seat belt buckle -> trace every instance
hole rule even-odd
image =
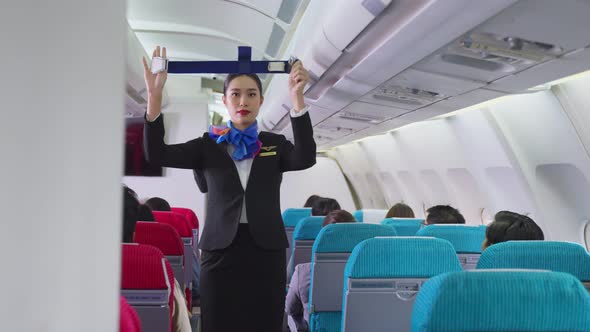
[[[169,61],[167,58],[157,57],[153,57],[152,60],[151,65],[151,69],[150,69],[153,74],[158,74],[156,73],[164,72],[168,70],[168,65]]]
[[[286,73],[290,73],[292,67],[295,63],[296,62],[300,60],[298,58],[294,56],[290,56],[289,60],[288,61]]]

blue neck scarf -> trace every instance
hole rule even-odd
[[[246,159],[252,158],[258,154],[262,145],[261,141],[258,138],[258,131],[257,122],[255,122],[250,126],[244,130],[240,130],[234,127],[232,122],[228,120],[228,126],[211,126],[209,130],[209,136],[214,139],[216,139],[216,143],[219,144],[225,142],[234,146],[234,151],[232,157],[234,160],[239,161]]]

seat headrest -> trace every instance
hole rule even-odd
[[[461,271],[462,269],[455,251],[453,247],[448,241],[435,238],[409,237],[383,237],[364,240],[355,247],[349,259],[344,272],[345,278],[428,278],[443,273],[453,271]]]
[[[369,223],[378,223],[385,218],[386,214],[387,214],[388,210],[378,209],[361,209],[363,210],[358,210],[353,213],[353,215],[358,222]]]
[[[521,332],[562,331],[590,331],[590,296],[579,280],[569,274],[544,271],[470,271],[449,273],[434,277],[423,284],[415,302],[412,315],[412,332],[433,332],[488,331],[500,332],[517,331]]]
[[[164,223],[170,225],[175,228],[181,237],[192,237],[192,229],[189,223],[184,216],[178,213],[174,212],[157,211],[153,211],[154,219],[159,223]]]
[[[169,282],[167,279],[168,274],[164,263],[165,259],[163,253],[155,247],[148,245],[122,244],[122,268],[121,289],[169,289]]]
[[[507,241],[490,246],[483,252],[477,265],[478,269],[516,268],[529,269],[541,269],[569,273],[583,281],[590,281],[590,255],[582,245],[576,243],[566,242],[540,241]]]
[[[175,212],[181,214],[188,220],[192,227],[193,228],[199,228],[199,221],[197,216],[193,210],[188,208],[176,207],[171,207],[171,212]]]
[[[424,219],[412,218],[388,218],[381,221],[381,224],[394,228],[399,236],[414,236],[420,228]]]
[[[447,240],[453,245],[457,253],[481,253],[482,244],[485,239],[486,226],[475,226],[451,224],[437,224],[433,225],[429,225],[419,230],[416,234],[416,236],[427,236],[439,238]]]
[[[137,313],[135,309],[127,302],[123,296],[120,296],[120,300],[119,327],[119,332],[141,332],[141,322]]]
[[[309,216],[311,217],[306,217],[299,222],[298,222],[293,234],[293,240],[315,240],[322,227],[323,219],[324,221],[324,216]]]
[[[161,250],[164,255],[171,256],[180,256],[184,254],[184,245],[178,232],[171,226],[167,224],[154,222],[138,222],[136,225],[134,240],[137,243],[153,246]]]
[[[395,236],[397,235],[394,229],[386,226],[371,224],[365,224],[353,222],[351,223],[339,223],[328,225],[321,229],[314,243],[312,251],[312,255],[316,253],[328,253],[351,252],[357,244],[364,240],[380,236]]]
[[[296,227],[298,222],[302,219],[306,217],[310,217],[311,215],[311,208],[288,208],[283,212],[282,217],[284,224],[284,226],[289,227]]]

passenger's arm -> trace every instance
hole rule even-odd
[[[299,296],[298,289],[299,291],[299,284],[298,275],[299,265],[297,265],[294,272],[290,283],[289,288],[286,299],[285,310],[288,315],[297,317],[303,315],[303,305]]]

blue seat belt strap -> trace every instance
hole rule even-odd
[[[168,73],[173,74],[196,74],[205,73],[224,74],[243,73],[247,74],[280,73],[290,73],[291,65],[296,60],[293,58],[288,61],[251,61],[251,47],[240,46],[238,49],[238,61],[169,61],[168,66]]]

